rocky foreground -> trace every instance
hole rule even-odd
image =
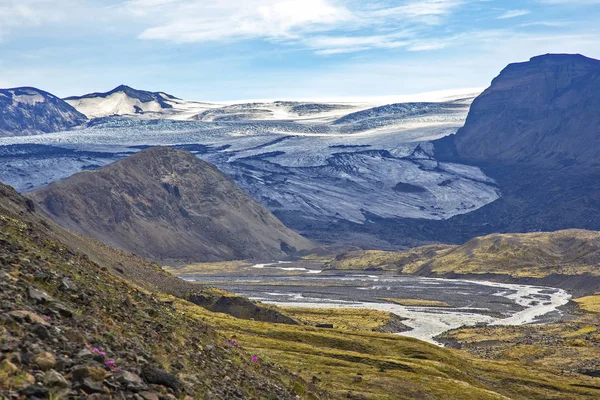
[[[125,398],[150,400],[187,397],[213,399],[296,399],[298,390],[315,398],[328,398],[326,394],[274,365],[267,363],[231,344],[210,327],[175,310],[172,299],[165,295],[153,294],[121,278],[45,234],[43,227],[22,222],[22,213],[33,213],[33,206],[27,211],[16,209],[13,213],[0,206],[0,398],[12,399],[81,398],[88,396],[95,399]],[[30,204],[21,198],[24,206]]]

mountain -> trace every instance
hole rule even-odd
[[[11,136],[30,135],[67,130],[86,122],[86,117],[61,99],[47,92],[31,87],[22,87],[10,89],[0,89],[0,136]]]
[[[96,118],[117,115],[128,115],[148,113],[159,113],[173,108],[173,101],[180,100],[175,97],[162,92],[152,92],[134,89],[125,85],[121,85],[110,91],[103,93],[93,93],[82,96],[74,96],[63,99],[68,103],[89,118]]]
[[[148,149],[94,171],[86,171],[27,194],[51,217],[65,227],[97,239],[115,247],[157,260],[202,261],[245,259],[277,259],[293,252],[311,247],[311,243],[286,227],[273,215],[246,194],[231,180],[210,164],[202,161],[189,152],[159,147]]]
[[[505,68],[486,90],[473,102],[464,127],[458,131],[454,138],[458,154],[465,159],[477,161],[528,164],[555,166],[575,164],[600,166],[600,61],[579,55],[557,54],[548,54],[532,58],[529,62],[512,64]]]

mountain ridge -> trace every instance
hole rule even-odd
[[[26,194],[38,203],[44,211],[63,226],[95,238],[108,244],[155,260],[188,261],[218,261],[242,259],[269,259],[282,258],[295,251],[311,247],[311,243],[286,227],[269,212],[252,199],[217,169],[186,151],[174,150],[167,147],[153,147],[94,171],[87,171]]]
[[[600,118],[597,112],[600,102],[600,61],[580,55],[560,54],[547,54],[531,58],[528,62],[510,64],[493,80],[490,86],[473,102],[464,127],[458,130],[453,138],[459,155],[466,160],[552,166],[560,167],[575,164],[599,166],[600,148]]]
[[[65,101],[84,114],[91,118],[115,115],[126,115],[143,114],[149,112],[158,112],[172,109],[173,105],[170,101],[181,100],[164,92],[154,92],[135,89],[129,86],[122,84],[107,92],[96,92],[80,96],[72,96],[64,98]]]

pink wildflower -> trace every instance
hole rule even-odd
[[[257,362],[258,360],[258,356],[254,355],[253,357],[252,355],[251,361],[253,362]]]
[[[118,369],[114,360],[109,360],[104,363],[104,364],[113,371],[115,371],[115,372],[120,370],[119,367]]]

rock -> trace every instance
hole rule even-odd
[[[84,344],[86,343],[86,339],[85,335],[73,330],[66,330],[64,333],[65,337],[71,342],[77,344]]]
[[[32,329],[32,332],[36,334],[39,338],[43,340],[47,340],[51,338],[49,330],[43,325],[39,324],[35,324]]]
[[[66,388],[70,386],[69,383],[61,374],[54,370],[51,370],[46,372],[45,376],[43,381],[45,386],[53,388]]]
[[[85,348],[83,349],[77,353],[76,357],[80,359],[86,360],[87,359],[93,359],[94,356],[89,349]]]
[[[31,397],[46,398],[48,397],[48,389],[42,386],[36,384],[32,384],[27,386],[23,389],[19,390],[19,394],[26,397],[31,398]]]
[[[46,371],[52,369],[56,366],[56,359],[51,353],[47,352],[42,352],[33,357],[33,361],[32,359],[33,364],[37,365],[41,370]]]
[[[138,394],[145,400],[158,400],[160,399],[158,395],[156,393],[152,392],[145,391]]]
[[[17,352],[15,352],[7,355],[6,359],[11,362],[16,364],[20,365],[24,362],[23,361],[21,353]]]
[[[330,323],[320,323],[315,325],[318,328],[322,328],[333,329],[334,327],[334,325]]]
[[[64,291],[68,291],[73,292],[77,291],[77,288],[75,284],[68,278],[65,278],[61,280],[60,289]]]
[[[4,271],[0,271],[0,282],[16,282],[18,279],[9,274]]]
[[[0,372],[1,372],[7,375],[13,375],[18,371],[18,367],[8,360],[6,359],[1,362],[0,363]]]
[[[45,374],[42,372],[37,372],[34,374],[35,382],[42,384],[44,380]]]
[[[88,396],[87,395],[87,400],[112,400],[110,396],[110,395],[98,393],[95,393]]]
[[[95,381],[89,378],[84,378],[80,385],[80,386],[82,390],[89,394],[98,393],[106,393],[107,391],[101,381]]]
[[[74,362],[72,359],[63,357],[61,357],[57,359],[57,363],[55,369],[58,371],[62,371],[69,368],[73,366]]]
[[[116,374],[115,377],[117,381],[123,384],[143,384],[144,382],[137,374],[127,371],[121,371]]]
[[[16,321],[20,323],[26,322],[31,323],[35,323],[47,326],[48,324],[44,318],[35,313],[29,311],[23,310],[15,310],[17,311],[12,311],[7,314]]]
[[[93,381],[103,381],[108,375],[106,370],[100,367],[93,366],[87,365],[76,366],[72,373],[72,379],[76,382],[80,382],[86,379],[90,379]]]
[[[175,376],[159,369],[148,365],[142,369],[142,375],[147,382],[153,384],[161,385],[173,389],[177,393],[181,390],[182,386],[182,382]]]
[[[74,313],[73,312],[73,311],[61,303],[53,303],[51,307],[55,310],[63,317],[68,318],[72,318]]]
[[[208,352],[211,352],[215,350],[215,346],[213,344],[209,344],[205,346],[204,345],[204,350]]]
[[[36,289],[33,287],[29,287],[28,290],[28,294],[30,298],[40,304],[47,303],[52,301],[52,297],[44,291]]]

